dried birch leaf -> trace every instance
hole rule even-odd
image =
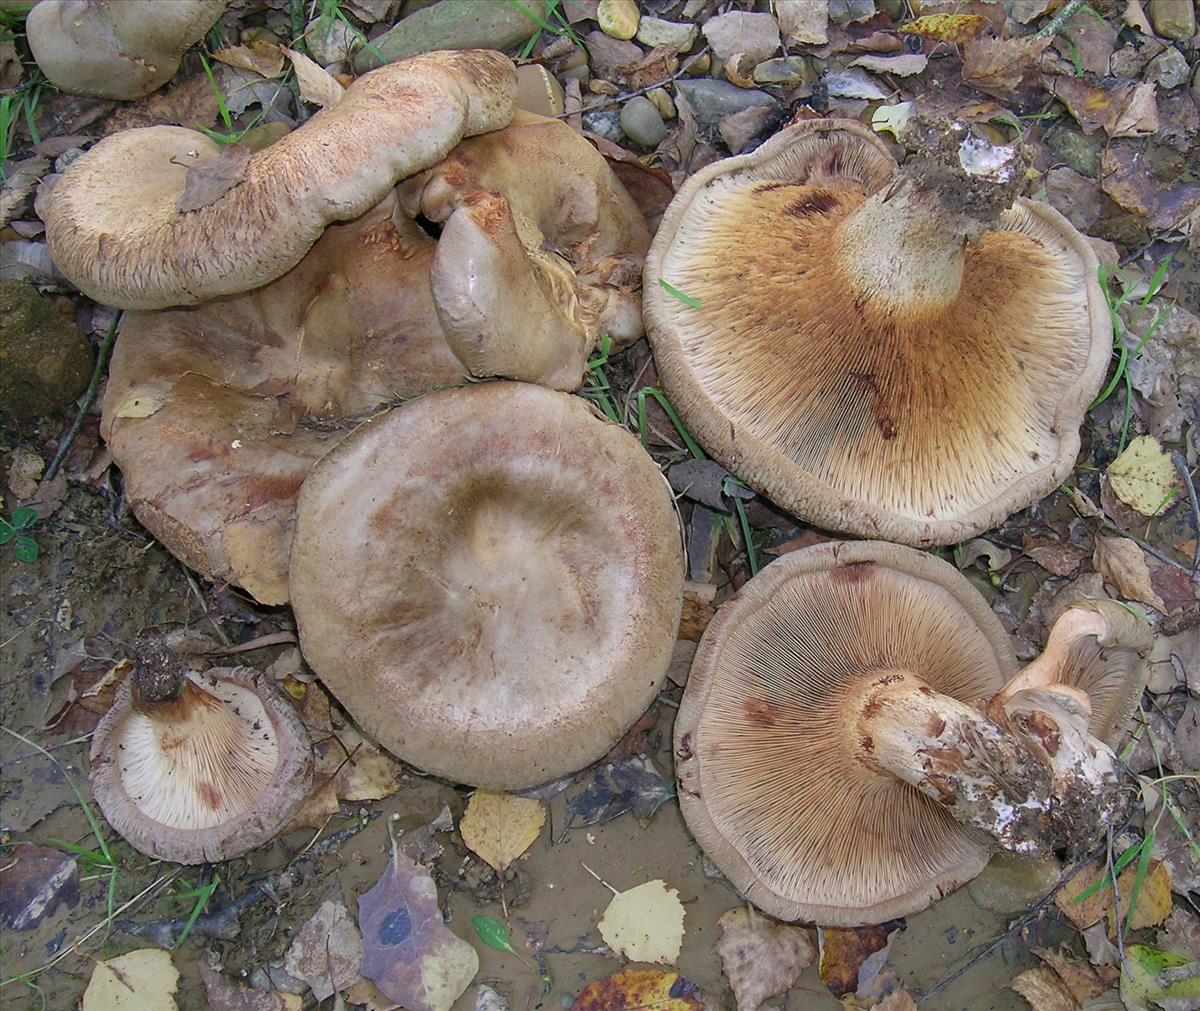
[[[284,52],[291,61],[298,81],[300,98],[304,101],[326,108],[336,105],[344,95],[345,89],[335,78],[308,57],[294,50],[285,48]]]
[[[699,988],[676,972],[664,972],[656,970],[631,970],[627,969],[589,984],[579,995],[569,1011],[615,1011],[619,1009],[645,1009],[649,1011],[700,1011],[713,1005],[706,1002]]]
[[[285,956],[285,969],[292,975],[308,983],[318,1001],[324,1000],[336,993],[340,993],[358,981],[363,959],[363,942],[360,934],[350,917],[339,887],[335,887],[323,900],[320,906],[295,937]]]
[[[1024,76],[1036,66],[1050,39],[1016,38],[984,38],[968,42],[963,49],[962,80],[968,85],[986,93],[1001,97],[1007,96],[1019,87]]]
[[[1106,471],[1113,493],[1123,502],[1146,516],[1154,516],[1160,511],[1172,490],[1178,486],[1178,476],[1171,458],[1153,436],[1146,435],[1133,439],[1126,449],[1109,466]]]
[[[1167,613],[1167,606],[1151,586],[1149,570],[1142,549],[1132,539],[1116,537],[1096,537],[1093,559],[1093,564],[1105,581],[1115,587],[1121,596],[1150,605],[1162,613]]]
[[[598,925],[601,936],[613,951],[630,961],[671,964],[678,958],[684,932],[683,924],[685,912],[675,888],[667,888],[663,880],[655,879],[614,896]]]
[[[279,45],[265,40],[257,40],[247,45],[240,45],[219,50],[212,55],[215,59],[232,67],[249,70],[269,79],[280,76],[284,63],[284,51]]]
[[[244,179],[249,161],[253,153],[248,147],[235,143],[225,147],[216,158],[192,166],[187,169],[184,189],[177,201],[176,208],[181,213],[195,211],[213,204]]]
[[[762,914],[753,915],[745,908],[737,908],[726,913],[717,921],[722,933],[713,950],[720,958],[736,999],[737,1011],[756,1011],[770,997],[787,992],[817,955],[816,949],[804,928],[782,924]]]
[[[1023,972],[1011,981],[1010,987],[1024,998],[1035,1011],[1078,1011],[1079,1006],[1072,996],[1070,991],[1053,970],[1045,966],[1038,966]]]
[[[952,43],[963,44],[977,37],[987,25],[987,19],[979,15],[957,14],[934,14],[918,18],[898,27],[899,32],[918,35]]]
[[[169,952],[159,949],[139,949],[108,960],[96,963],[81,1003],[81,1011],[179,1011],[173,996],[177,991],[179,972],[174,966]]]
[[[537,799],[517,797],[510,794],[479,790],[472,795],[459,827],[464,843],[498,872],[503,872],[536,841],[545,822],[546,816],[545,807]]]

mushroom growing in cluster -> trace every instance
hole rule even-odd
[[[163,126],[115,134],[76,161],[42,203],[51,249],[60,268],[96,300],[141,311],[126,313],[113,359],[101,425],[136,515],[169,549],[202,573],[243,586],[264,604],[287,601],[287,563],[296,494],[312,464],[358,422],[384,406],[474,377],[501,375],[565,389],[581,384],[587,355],[603,331],[620,343],[640,336],[639,267],[650,238],[644,221],[599,154],[565,124],[518,112],[514,118],[515,74],[510,60],[496,52],[431,53],[368,73],[297,131],[233,167],[233,184],[208,204],[182,212],[179,203],[197,173],[216,173],[230,158],[196,132]]]
[[[828,528],[920,546],[961,541],[991,527],[1061,484],[1076,459],[1082,416],[1099,389],[1111,354],[1111,323],[1096,279],[1097,260],[1085,238],[1049,206],[1014,197],[1024,180],[1024,165],[1015,150],[983,148],[962,128],[929,129],[920,157],[899,168],[882,141],[852,120],[808,120],[784,129],[752,153],[716,163],[691,176],[670,205],[646,260],[645,322],[663,384],[690,431],[727,469],[800,517]]]
[[[1070,843],[1084,845],[1121,815],[1137,792],[1121,782],[1113,750],[1145,685],[1152,634],[1149,626],[1115,601],[1087,601],[1067,608],[1054,623],[1044,654],[1013,677],[1013,657],[1005,632],[979,593],[950,565],[928,554],[882,542],[839,542],[797,550],[760,572],[723,606],[703,635],[675,725],[676,766],[682,812],[698,842],[748,899],[774,916],[853,927],[913,913],[980,873],[994,846],[1022,853],[1044,852]]]

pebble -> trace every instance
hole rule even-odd
[[[642,17],[636,35],[638,41],[653,48],[662,45],[672,46],[677,53],[683,53],[692,47],[696,40],[698,29],[694,24],[680,23],[652,17]]]
[[[1150,0],[1148,7],[1146,12],[1157,35],[1169,39],[1186,39],[1197,33],[1195,9],[1191,0]]]
[[[1186,58],[1174,47],[1170,47],[1148,62],[1146,80],[1155,82],[1164,90],[1170,90],[1184,85],[1188,80],[1190,68]]]
[[[305,31],[305,41],[312,58],[323,67],[336,62],[346,60],[361,45],[361,37],[350,25],[339,19],[328,17],[318,17],[309,22]]]
[[[652,101],[644,96],[636,96],[625,103],[620,113],[619,122],[621,128],[631,141],[646,148],[654,148],[667,136],[668,130],[661,114]]]
[[[669,93],[663,88],[656,88],[648,93],[647,97],[655,106],[664,120],[670,120],[676,117],[677,111],[674,103]]]
[[[966,886],[971,898],[980,908],[1004,914],[1026,909],[1052,889],[1058,882],[1062,865],[1053,857],[1035,858],[1000,852],[993,856],[984,871]]]
[[[624,40],[632,39],[638,31],[640,14],[637,4],[632,0],[600,0],[597,8],[596,19],[601,31],[613,38]]]
[[[1098,137],[1090,138],[1073,126],[1064,124],[1047,135],[1045,142],[1063,161],[1069,167],[1081,175],[1095,179],[1099,173],[1104,143]]]
[[[615,110],[596,110],[585,114],[582,118],[582,124],[585,130],[596,134],[618,145],[625,137],[621,127],[621,113]]]
[[[721,117],[755,106],[775,106],[777,101],[769,95],[758,90],[740,88],[728,82],[710,79],[687,80],[679,79],[676,83],[677,89],[686,97],[698,123],[709,128],[715,128]]]
[[[481,3],[476,0],[440,0],[434,4],[411,13],[357,54],[354,61],[355,69],[360,73],[384,63],[435,50],[481,48],[507,50],[525,41],[539,30],[539,26],[513,3]],[[543,20],[547,14],[545,0],[522,0],[522,4],[537,20]]]
[[[753,80],[759,84],[784,84],[813,83],[814,77],[810,70],[808,62],[801,56],[786,57],[770,59],[758,64],[753,70]]]
[[[773,14],[732,11],[710,19],[704,25],[703,32],[715,55],[727,60],[736,53],[746,53],[756,64],[770,57],[780,48],[781,41],[778,21]]]

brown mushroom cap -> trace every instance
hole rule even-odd
[[[395,183],[443,159],[462,137],[505,126],[515,111],[516,77],[512,62],[500,53],[479,50],[431,53],[385,66],[356,80],[336,105],[323,109],[295,131],[248,158],[239,181],[209,205],[185,213],[176,209],[190,171],[218,158],[220,147],[199,132],[166,126],[124,131],[110,136],[75,161],[39,206],[54,263],[81,291],[101,303],[131,310],[193,304],[215,296],[252,290],[281,275],[299,261],[331,222],[357,218],[382,200]]]
[[[922,546],[972,537],[1049,492],[1069,472],[1079,448],[1079,422],[1102,382],[1111,353],[1111,327],[1096,277],[1097,261],[1086,241],[1054,209],[1021,199],[963,256],[961,240],[938,252],[935,223],[926,236],[920,206],[897,218],[873,218],[912,196],[893,187],[897,166],[881,141],[855,122],[815,119],[790,126],[752,153],[713,164],[690,178],[669,207],[645,263],[645,322],[663,384],[687,426],[721,463],[780,505],[824,527]],[[701,304],[693,308],[662,289],[661,279]],[[915,250],[898,269],[900,245]]]
[[[663,477],[633,436],[599,417],[584,400],[527,384],[495,382],[436,392],[366,423],[317,463],[301,490],[291,561],[290,592],[306,659],[361,726],[401,759],[451,780],[494,789],[523,789],[575,770],[604,755],[652,701],[666,673],[681,608],[682,553],[672,497]]]
[[[96,728],[90,752],[92,794],[111,826],[138,850],[159,859],[190,864],[225,860],[246,852],[275,836],[290,820],[306,796],[312,781],[313,762],[308,735],[296,712],[277,690],[248,667],[188,673],[182,694],[172,702],[135,703],[132,677],[122,683],[113,706]]]
[[[141,98],[167,82],[177,71],[183,52],[201,39],[225,9],[227,0],[106,0],[41,0],[27,15],[26,32],[31,51],[44,75],[62,91],[118,99]]]
[[[872,742],[848,739],[854,699],[881,669],[916,671],[934,691],[968,702],[993,695],[1012,674],[1013,660],[1007,635],[978,592],[949,564],[905,547],[875,542],[826,543],[787,554],[749,582],[719,610],[705,632],[693,664],[675,726],[676,771],[682,812],[696,840],[748,899],[774,916],[848,927],[909,914],[975,876],[987,862],[991,844],[983,833],[964,827],[919,790],[868,764]]]

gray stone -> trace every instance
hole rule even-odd
[[[620,127],[629,138],[637,144],[647,148],[653,148],[666,138],[668,131],[662,116],[653,103],[645,96],[636,96],[625,103],[620,113],[619,120]]]
[[[737,53],[745,53],[753,64],[768,58],[778,51],[781,44],[779,23],[773,14],[732,11],[710,19],[703,27],[703,32],[715,54],[725,61]]]
[[[1007,914],[1026,909],[1047,894],[1058,882],[1061,872],[1061,866],[1055,857],[1035,858],[998,851],[991,859],[982,873],[967,885],[967,889],[973,901],[981,908],[1003,914]]]
[[[1156,34],[1162,37],[1172,39],[1186,39],[1196,34],[1196,18],[1192,0],[1150,0],[1147,10],[1152,26]]]
[[[1061,158],[1065,164],[1081,175],[1094,179],[1098,176],[1104,144],[1099,135],[1091,139],[1075,127],[1064,124],[1049,134],[1045,140],[1046,145]]]
[[[768,119],[772,114],[772,109],[765,107],[752,107],[721,118],[718,128],[719,135],[732,154],[739,154],[764,128]]]
[[[620,123],[621,115],[616,109],[611,110],[598,110],[583,114],[582,123],[584,129],[600,136],[618,145],[625,137]]]
[[[374,67],[410,56],[441,49],[484,48],[506,50],[523,42],[540,30],[538,25],[515,6],[505,3],[482,3],[477,0],[442,0],[411,14],[359,52],[354,61],[355,69],[361,73]],[[522,5],[539,20],[545,17],[545,0],[523,0]]]
[[[1155,81],[1162,90],[1171,90],[1187,83],[1190,70],[1187,60],[1176,47],[1169,47],[1149,62],[1147,69],[1146,80]]]
[[[332,17],[318,17],[309,22],[305,31],[305,40],[312,58],[323,67],[349,58],[352,52],[360,47],[362,40],[361,35],[351,26],[345,22]]]
[[[713,129],[722,117],[755,106],[766,106],[773,107],[777,104],[774,98],[762,91],[740,88],[728,82],[709,79],[687,80],[681,79],[676,82],[676,89],[686,97],[698,124]]]
[[[815,77],[807,60],[800,56],[771,59],[760,63],[754,68],[753,79],[757,84],[783,84],[814,83]]]
[[[679,53],[687,51],[695,42],[698,29],[694,24],[680,23],[652,17],[642,17],[636,36],[637,41],[653,48],[662,45],[670,45]]]
[[[8,280],[0,282],[0,391],[0,404],[4,417],[19,419],[39,417],[72,403],[87,386],[92,372],[92,350],[72,319],[60,312],[29,283]]]

